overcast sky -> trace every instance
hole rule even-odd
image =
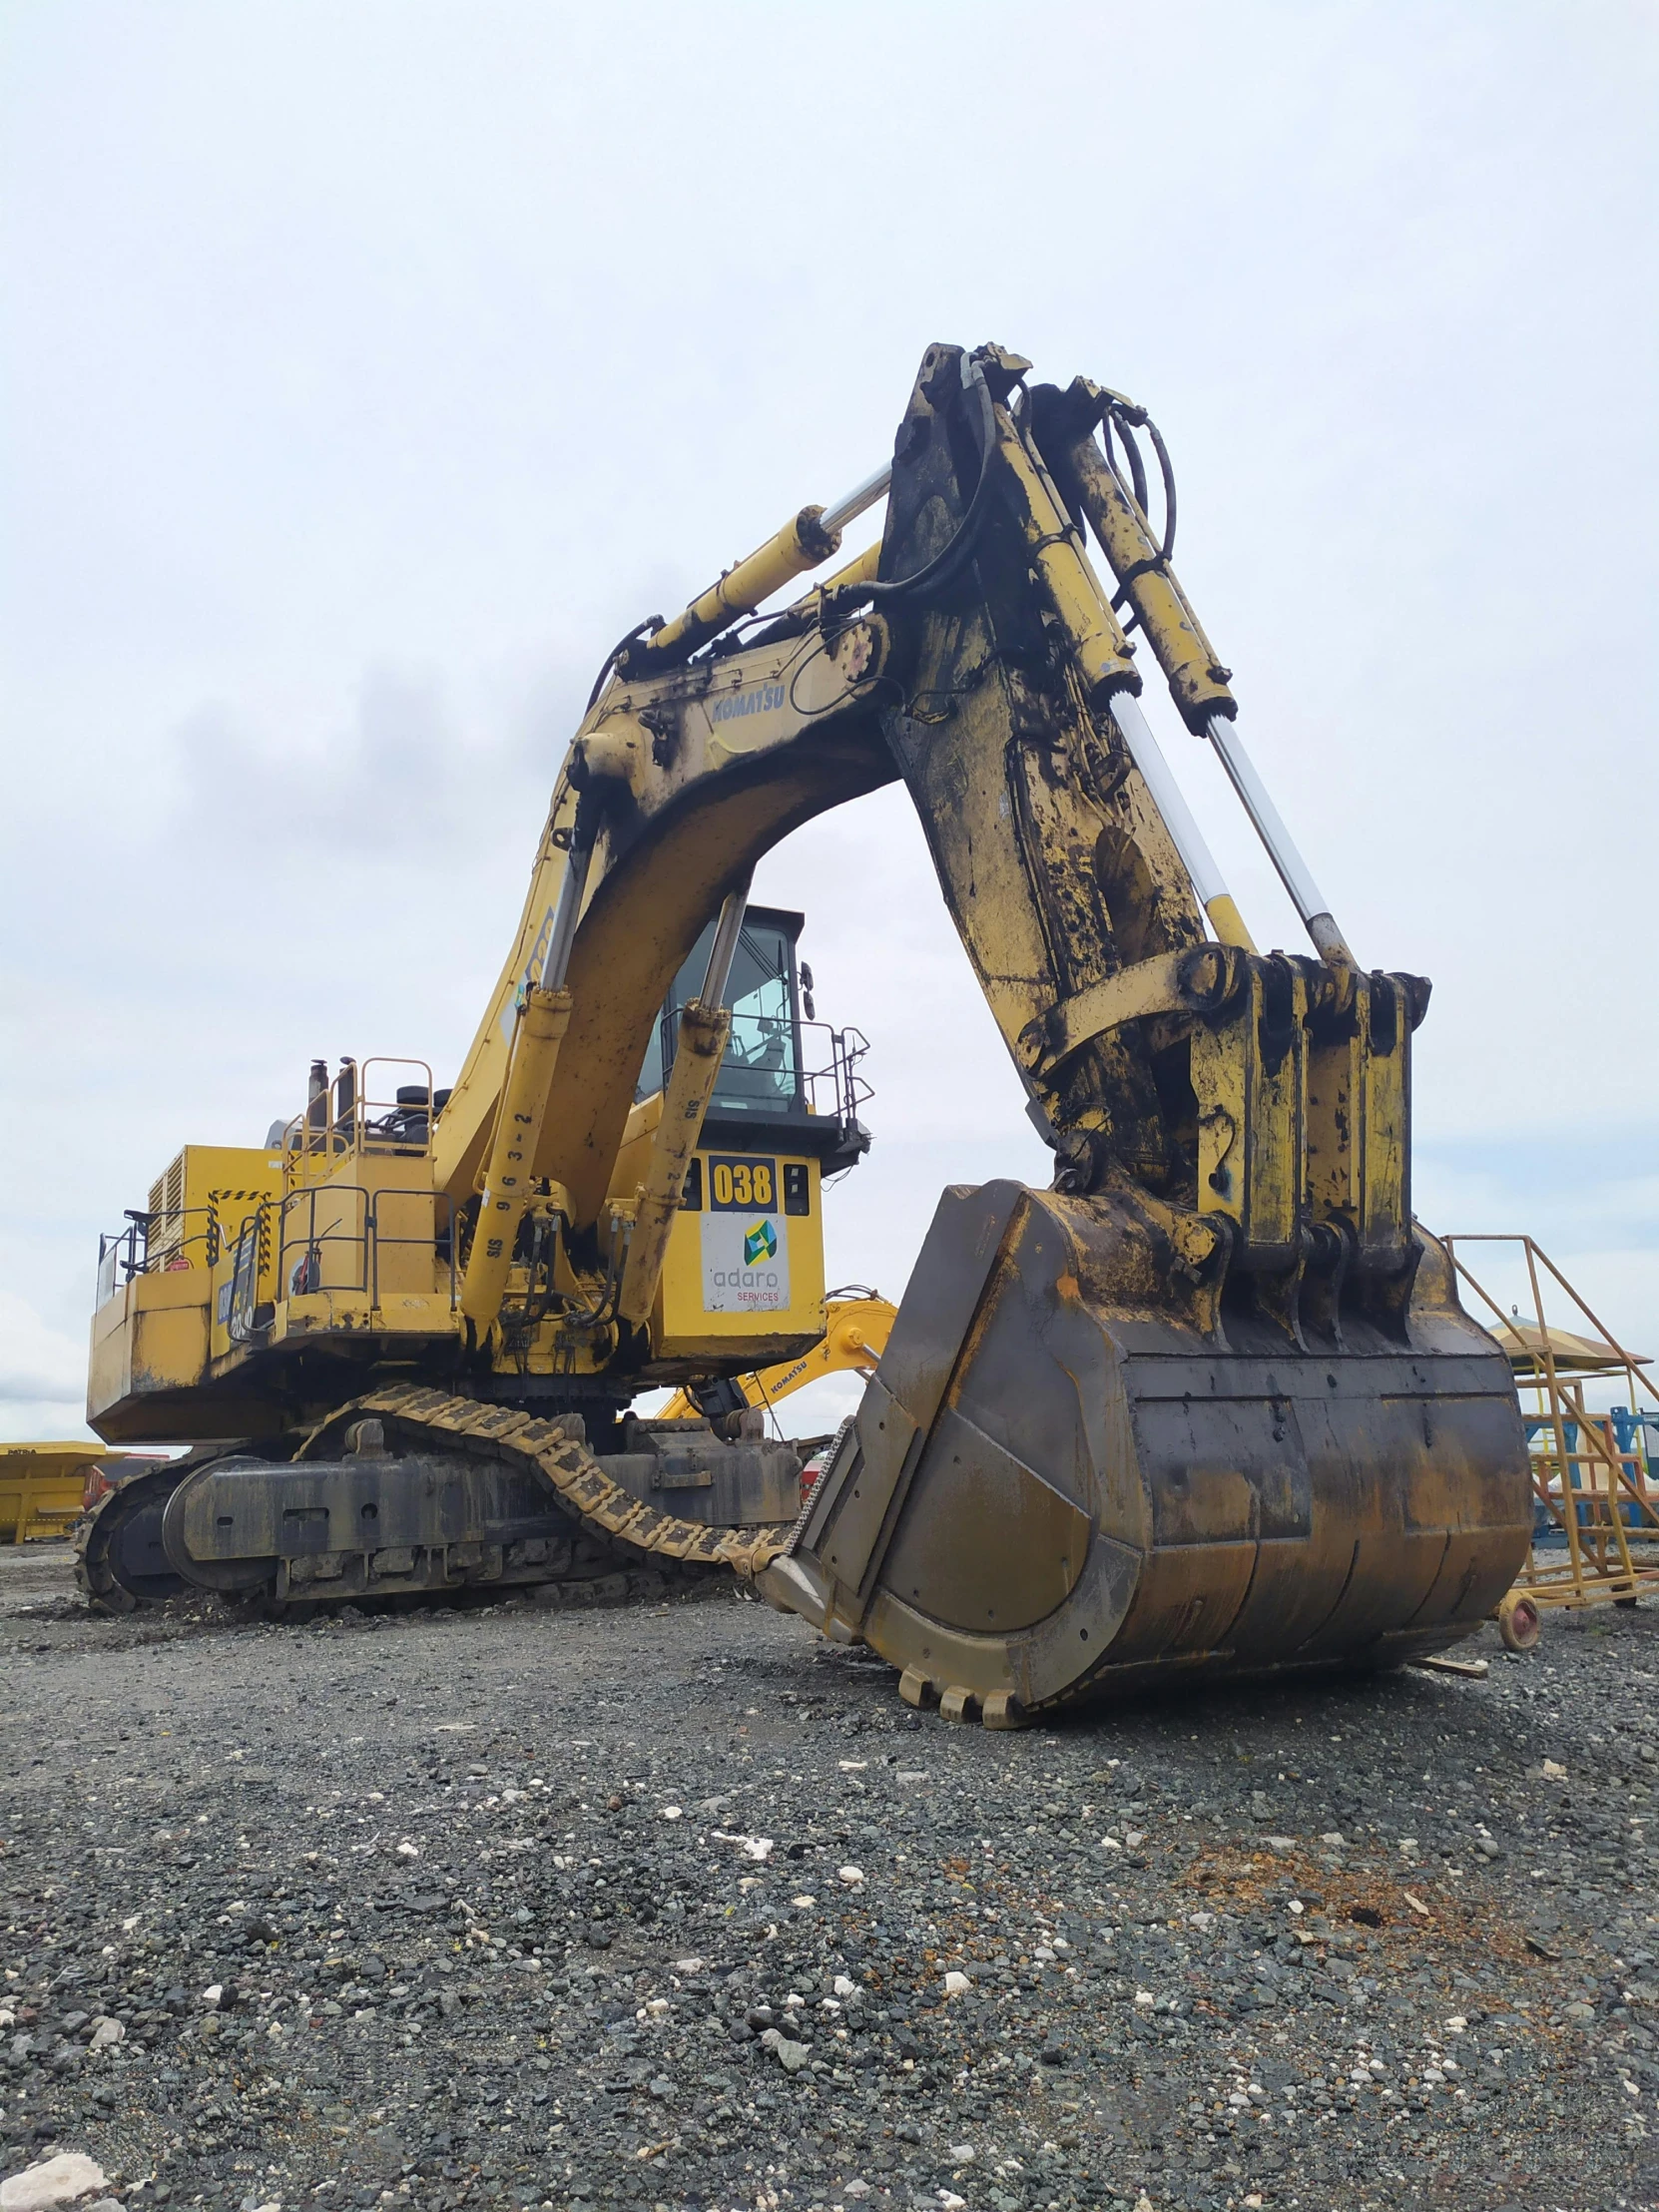
[[[1183,494],[1178,567],[1236,681],[1251,744],[1351,939],[1368,963],[1422,970],[1436,986],[1417,1052],[1418,1212],[1436,1228],[1532,1230],[1643,1350],[1659,1351],[1652,873],[1655,849],[1655,7],[1608,0],[1322,4],[677,6],[11,0],[0,12],[5,921],[4,1193],[0,1219],[0,1434],[78,1434],[96,1248],[184,1141],[253,1142],[299,1101],[310,1056],[407,1051],[452,1075],[513,928],[546,798],[600,656],[629,623],[676,607],[806,500],[830,500],[882,461],[927,342],[1002,340],[1061,382],[1081,370],[1148,403],[1172,443]],[[822,1011],[868,1034],[875,1150],[832,1199],[831,1274],[898,1292],[943,1183],[1048,1172],[898,792],[805,830],[763,867],[756,895],[805,907]],[[1297,928],[1210,761],[1159,700],[1153,712],[1261,942],[1298,944]]]

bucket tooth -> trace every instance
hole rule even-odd
[[[1012,1730],[1024,1728],[1029,1724],[1029,1718],[1017,1698],[1010,1692],[1002,1691],[989,1693],[983,1700],[981,1713],[982,1725],[988,1730]]]
[[[933,1701],[937,1694],[936,1687],[922,1671],[913,1666],[906,1666],[900,1676],[897,1693],[905,1703],[914,1708],[920,1709]]]
[[[942,1718],[954,1722],[966,1722],[973,1718],[978,1699],[973,1690],[960,1686],[952,1686],[942,1692],[939,1702],[939,1711]]]

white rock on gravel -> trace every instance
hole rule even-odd
[[[968,1993],[972,1985],[968,1975],[958,1969],[951,1969],[944,1974],[943,1987],[947,1997],[959,1996]]]
[[[0,2181],[0,2212],[47,2212],[47,2208],[70,2203],[107,2187],[107,2177],[99,2165],[84,2153],[64,2152]]]
[[[105,2016],[97,2019],[90,2041],[90,2048],[95,2051],[107,2048],[125,2039],[126,2030],[124,2023],[117,2019]]]
[[[774,1838],[722,1831],[711,1831],[713,1840],[740,1845],[744,1857],[756,1862],[764,1862],[769,1858],[774,1848]]]

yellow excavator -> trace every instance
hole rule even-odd
[[[558,1597],[721,1567],[836,1640],[865,1642],[899,1670],[902,1695],[990,1725],[1144,1683],[1291,1667],[1393,1664],[1455,1643],[1491,1611],[1527,1552],[1526,1450],[1505,1359],[1460,1309],[1444,1250],[1412,1220],[1409,1053],[1428,984],[1358,962],[1242,746],[1233,689],[1172,568],[1176,499],[1166,445],[1142,407],[1084,378],[1052,386],[1003,347],[936,345],[924,355],[886,466],[831,508],[807,507],[676,617],[640,624],[608,656],[558,779],[517,935],[456,1080],[319,1062],[302,1107],[261,1149],[183,1153],[103,1262],[88,1418],[112,1442],[201,1439],[182,1461],[117,1493],[84,1536],[83,1577],[114,1604],[187,1583],[277,1603],[530,1582]],[[823,1114],[804,1080],[792,918],[747,907],[755,863],[801,823],[898,779],[916,806],[945,901],[1056,1164],[1049,1190],[1003,1182],[946,1190],[860,1405],[801,1508],[798,1458],[723,1382],[810,1354],[823,1335],[822,1185],[865,1143],[846,1042],[831,1055]],[[1217,756],[1307,926],[1311,952],[1258,951],[1141,707],[1143,643],[1188,730]],[[843,530],[885,497],[881,540],[836,568]],[[694,1408],[642,1419],[633,1400],[658,1384],[684,1387]]]
[[[849,1286],[829,1295],[825,1304],[824,1334],[811,1350],[796,1358],[698,1390],[682,1387],[661,1407],[661,1417],[695,1417],[701,1413],[757,1409],[771,1415],[779,1402],[812,1383],[836,1374],[855,1373],[867,1381],[878,1363],[896,1317],[896,1309],[866,1286]]]

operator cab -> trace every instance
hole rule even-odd
[[[868,1046],[857,1029],[836,1030],[815,1019],[812,970],[798,962],[798,945],[806,918],[799,912],[752,905],[747,911],[730,974],[731,1037],[704,1124],[701,1146],[712,1153],[769,1147],[809,1154],[827,1177],[852,1165],[868,1150],[870,1139],[856,1112],[870,1093],[854,1070]],[[662,1090],[673,1065],[681,1011],[700,991],[707,969],[717,923],[711,919],[673,981],[650,1040],[636,1090],[636,1102]]]

